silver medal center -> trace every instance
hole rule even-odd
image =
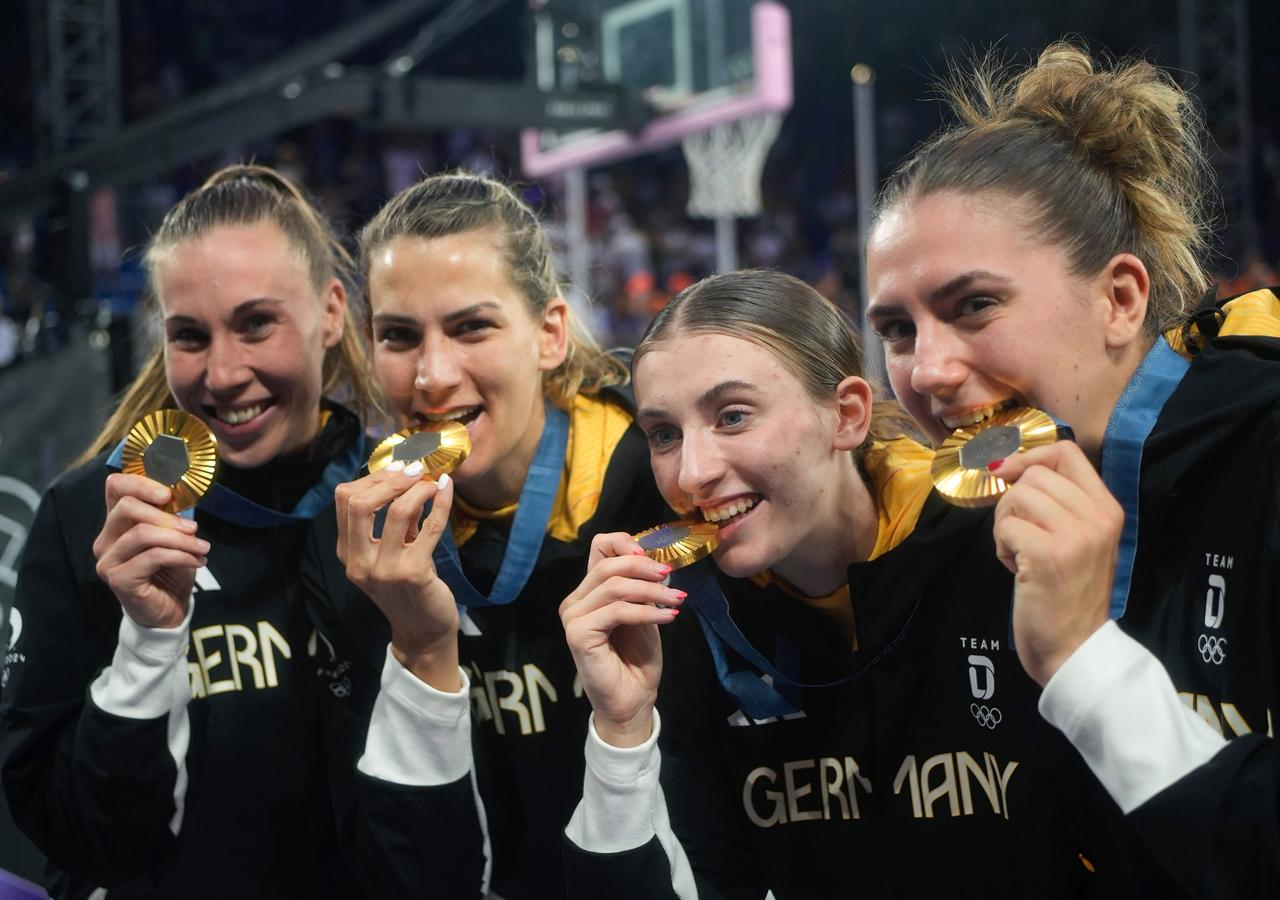
[[[394,448],[392,454],[392,461],[410,462],[424,458],[439,448],[441,442],[439,433],[431,431],[422,431],[412,434]]]
[[[148,477],[162,484],[169,485],[176,484],[188,470],[190,464],[186,442],[181,438],[170,435],[159,435],[145,450],[142,457],[143,467]]]
[[[962,467],[968,469],[985,469],[989,463],[1006,458],[1019,450],[1021,446],[1021,431],[1015,426],[1007,425],[992,427],[981,431],[959,449],[959,462]]]

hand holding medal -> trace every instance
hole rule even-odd
[[[472,448],[466,427],[455,421],[418,429],[406,429],[389,436],[376,447],[368,461],[369,475],[337,487],[335,498],[338,532],[336,550],[349,580],[374,601],[391,625],[391,650],[399,662],[430,686],[447,691],[458,690],[457,650],[458,614],[455,596],[435,567],[433,555],[447,528],[454,487],[449,475],[467,456]],[[432,507],[424,520],[423,511],[428,503]]]
[[[596,535],[592,543],[586,578],[560,606],[560,615],[584,690],[593,705],[596,733],[608,744],[619,747],[635,746],[647,739],[652,730],[652,713],[662,669],[661,641],[657,626],[671,623],[678,615],[686,594],[665,584],[670,572],[704,557],[714,549],[718,528],[713,523],[682,521],[661,525],[636,534],[618,533]]]
[[[130,430],[121,450],[121,472],[108,476],[106,484],[107,519],[93,546],[99,576],[110,586],[130,619],[144,627],[174,628],[185,618],[197,568],[205,564],[210,544],[196,536],[196,521],[176,514],[193,506],[213,483],[218,465],[215,439],[201,420],[178,410],[166,409],[145,415]]]

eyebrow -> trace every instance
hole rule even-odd
[[[930,302],[936,303],[946,299],[969,288],[976,281],[994,281],[1002,285],[1010,283],[1008,278],[986,270],[976,269],[957,276],[930,292],[929,297]]]
[[[737,390],[742,390],[752,392],[760,391],[756,386],[748,382],[734,379],[730,379],[719,383],[704,392],[696,401],[697,405],[704,407],[712,405],[725,394]],[[635,419],[659,419],[668,418],[669,414],[663,409],[652,407],[646,407],[637,411]]]
[[[450,325],[463,320],[484,310],[503,312],[502,305],[496,301],[483,301],[445,315],[442,320],[445,325]],[[420,320],[413,316],[391,313],[377,313],[372,316],[373,323],[386,324],[395,324],[416,326],[420,324]]]
[[[474,304],[444,316],[442,321],[446,324],[451,324],[457,321],[465,319],[483,310],[490,310],[500,312],[504,310],[499,302],[490,300]]]
[[[231,317],[235,318],[262,306],[268,306],[277,307],[283,304],[281,300],[269,297],[261,297],[244,301],[234,307],[231,312]],[[197,323],[201,320],[191,316],[174,315],[165,318],[165,324],[178,324]]]
[[[1004,276],[982,269],[976,269],[960,274],[929,292],[926,299],[930,305],[936,305],[968,289],[976,282],[984,281],[996,283],[1003,286],[1009,284],[1011,280]],[[872,305],[865,314],[868,320],[899,316],[904,313],[904,307],[900,304],[890,304]]]

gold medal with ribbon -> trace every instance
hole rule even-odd
[[[143,475],[168,487],[172,492],[172,500],[163,508],[174,513],[193,507],[213,484],[218,468],[217,441],[206,425],[197,417],[175,409],[163,409],[148,414],[137,421],[128,432],[121,458],[122,471],[127,474]]]
[[[941,496],[955,506],[976,507],[994,505],[1009,485],[988,468],[989,464],[1021,451],[1052,444],[1060,438],[1059,427],[1049,415],[1037,409],[1022,407],[999,409],[983,421],[957,428],[937,450],[932,467],[933,484]]]
[[[438,479],[440,475],[451,472],[468,456],[471,450],[470,436],[465,426],[457,422],[447,422],[441,424],[403,430],[389,436],[375,448],[368,461],[368,472],[374,473],[397,461],[407,465],[421,461],[429,478]]]

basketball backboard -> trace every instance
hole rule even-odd
[[[792,106],[792,84],[789,18],[786,8],[773,0],[547,0],[533,12],[532,49],[539,89],[570,92],[591,86],[621,85],[641,94],[657,114],[638,132],[590,130],[563,133],[533,128],[522,132],[522,164],[527,177],[540,177],[575,167],[598,165],[676,145],[686,136],[723,123],[767,112],[783,112]]]

